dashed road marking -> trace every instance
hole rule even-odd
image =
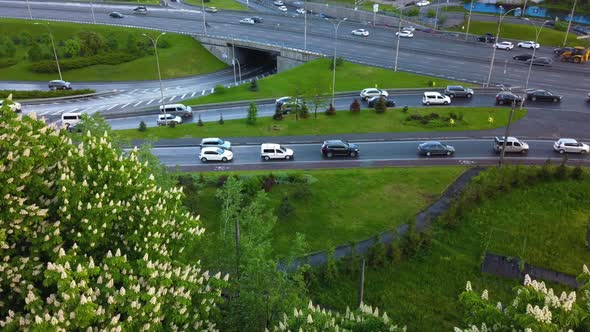
[[[120,108],[122,109],[126,107],[132,103],[128,103],[124,105]]]
[[[97,97],[100,99],[104,99],[107,97],[101,96]]]
[[[191,94],[191,98],[195,96],[194,95],[196,94],[196,91],[195,91]]]
[[[141,92],[146,93],[150,91],[150,89],[145,89]]]
[[[139,90],[140,89],[135,89],[131,91],[129,92],[132,93],[133,93]]]
[[[205,95],[206,91],[207,90],[203,90],[201,94],[201,96]]]
[[[52,115],[57,115],[61,114],[62,111],[60,110],[58,111],[56,111],[51,114]]]
[[[118,106],[119,105],[121,104],[116,104],[112,106],[107,109],[107,111],[112,109]]]
[[[183,94],[181,97],[181,99],[184,99],[186,95],[187,94]]]
[[[152,99],[150,100],[145,104],[147,105],[151,104],[155,99]]]
[[[175,100],[174,99],[178,96],[173,96],[169,98],[169,101]]]
[[[141,101],[137,102],[137,103],[132,106],[135,107],[144,102],[142,101]]]
[[[214,88],[211,88],[210,93],[214,93]]]

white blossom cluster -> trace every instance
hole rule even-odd
[[[190,215],[181,205],[182,189],[165,190],[159,187],[145,164],[140,163],[134,151],[127,156],[112,147],[110,138],[85,136],[76,146],[66,133],[28,116],[21,117],[1,109],[0,114],[0,205],[0,329],[56,331],[76,330],[101,331],[170,330],[216,330],[212,317],[216,315],[216,303],[228,278],[202,271],[198,264],[183,264],[177,260],[187,243],[198,240],[204,232],[197,217]]]
[[[315,307],[310,300],[307,308],[303,309],[299,309],[295,308],[291,317],[283,313],[283,318],[277,325],[272,328],[273,332],[279,331],[292,332],[322,331],[329,332],[343,332],[355,330],[363,330],[362,326],[366,325],[375,331],[396,331],[394,332],[406,331],[405,327],[401,328],[393,324],[385,312],[381,316],[377,307],[374,310],[372,307],[361,303],[360,307],[355,311],[351,311],[348,307],[345,314],[341,314],[337,312],[332,312],[316,305]]]

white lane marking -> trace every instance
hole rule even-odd
[[[181,97],[181,99],[184,99],[186,95],[187,94],[183,94]]]
[[[150,91],[150,89],[145,89],[141,92],[146,93]]]
[[[41,116],[46,114],[52,111],[48,110],[47,111],[40,113],[37,115],[41,115]]]
[[[143,101],[139,101],[139,102],[133,105],[133,107],[135,107],[142,103],[143,103]]]
[[[176,89],[181,89],[183,87],[178,86],[176,87],[174,88]]]
[[[128,93],[133,93],[139,90],[140,89],[135,89],[131,91]]]
[[[203,90],[201,94],[201,96],[205,95],[206,91],[207,90]]]
[[[101,96],[97,97],[100,99],[104,99],[107,97]]]
[[[150,100],[145,104],[147,105],[151,104],[155,99],[152,99]]]
[[[154,92],[160,91],[158,90],[160,89],[156,88],[151,90]]]
[[[57,115],[61,114],[62,111],[60,110],[58,111],[54,111],[56,112],[51,113],[51,115]]]
[[[83,109],[79,112],[83,113],[87,113],[95,107],[93,106],[91,106],[85,109]]]
[[[124,105],[120,108],[122,109],[126,107],[132,103],[128,103]]]
[[[211,89],[210,93],[214,93],[214,88],[211,88]]]
[[[177,96],[176,95],[171,97],[170,96],[169,101],[170,101],[174,100]]]
[[[196,91],[195,91],[191,94],[191,98],[195,96],[194,95],[196,94]]]
[[[119,105],[121,104],[116,104],[107,109],[108,110],[110,110],[118,106]]]

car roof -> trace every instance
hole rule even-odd
[[[184,107],[184,105],[182,104],[165,104],[167,105],[163,105],[167,108],[172,107],[176,107],[180,106]],[[160,105],[160,109],[162,109],[162,105]]]
[[[421,144],[422,145],[428,145],[439,144],[443,144],[439,141],[427,141]]]
[[[203,137],[202,142],[214,141],[218,141],[222,139],[216,137],[212,137],[210,138],[204,138]]]
[[[166,113],[168,114],[159,114],[158,116],[159,118],[170,117],[175,118],[177,117],[172,114]]]
[[[221,149],[218,147],[204,147],[199,151],[203,152],[208,151],[216,151],[216,152]],[[220,150],[224,150],[224,151],[226,150],[222,149]]]
[[[269,148],[279,148],[280,146],[280,144],[272,143],[265,143],[261,144],[261,146],[262,149]]]
[[[558,140],[558,142],[565,143],[577,143],[577,140],[570,138],[562,138]]]
[[[439,92],[431,91],[429,92],[424,92],[425,97],[427,95],[440,95],[440,94]]]
[[[323,142],[325,143],[323,144],[339,144],[346,143],[341,140],[328,140]]]
[[[66,112],[68,113],[63,113],[62,116],[81,116],[82,113],[78,112],[79,113],[73,112]]]

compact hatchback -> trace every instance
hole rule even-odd
[[[413,38],[413,32],[408,30],[403,30],[400,32],[396,32],[396,36],[403,38]]]
[[[48,83],[49,90],[71,90],[72,88],[70,82],[68,82],[61,80],[53,80]]]
[[[170,114],[159,114],[158,117],[157,121],[157,125],[161,126],[174,124],[175,125],[180,124],[182,123],[182,119],[181,117]]]
[[[567,153],[587,153],[590,151],[590,147],[586,144],[576,141],[578,140],[567,138],[562,138],[555,142],[553,147],[555,151],[559,152],[560,154]]]
[[[473,89],[462,87],[464,86],[447,86],[445,90],[444,89],[444,94],[450,97],[450,98],[461,97],[470,98],[472,97],[474,93]]]
[[[280,159],[289,160],[293,159],[294,155],[294,151],[292,149],[286,148],[278,144],[269,143],[265,143],[261,145],[261,158],[266,161],[273,159]]]
[[[200,144],[201,149],[202,148],[207,147],[217,147],[222,148],[227,150],[231,150],[231,142],[223,140],[219,138],[203,138]]]
[[[375,107],[378,101],[382,99],[384,100],[387,107],[395,107],[395,101],[394,99],[390,97],[380,96],[376,96],[369,99],[368,99],[367,103],[369,107]]]
[[[355,29],[357,30],[353,30],[351,34],[357,36],[369,36],[369,31],[365,29]]]
[[[503,41],[495,44],[494,45],[495,48],[500,49],[506,50],[508,51],[514,48],[514,46],[512,42],[507,41]]]
[[[357,157],[359,153],[359,149],[358,145],[350,143],[340,140],[329,140],[324,142],[321,148],[322,155],[328,158],[332,158],[334,156],[344,156]]]
[[[118,12],[111,12],[109,15],[110,17],[115,18],[123,18],[124,16],[124,15]]]
[[[451,103],[451,98],[438,92],[424,92],[422,103],[425,105],[447,105]]]
[[[202,162],[215,161],[220,161],[225,162],[233,160],[233,153],[230,151],[225,149],[213,147],[204,147],[206,148],[201,148],[200,152],[199,157]]]
[[[388,92],[387,91],[375,88],[365,88],[367,89],[363,89],[360,93],[360,97],[366,100],[367,99],[368,99],[375,96],[383,96],[387,97],[388,96]]]

